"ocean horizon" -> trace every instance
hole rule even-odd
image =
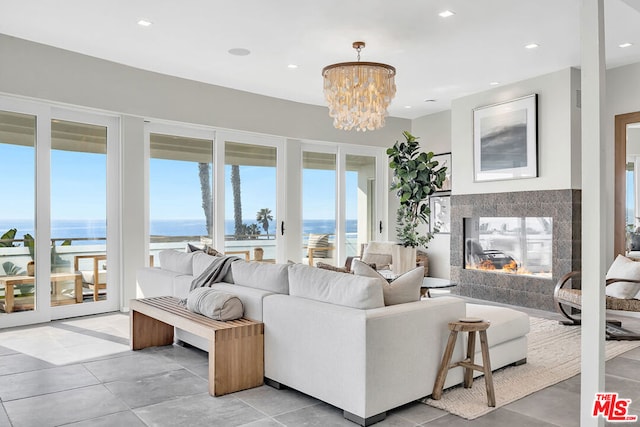
[[[106,235],[106,222],[102,220],[53,220],[51,226],[51,239],[85,239],[89,238],[104,239]],[[177,219],[175,220],[152,220],[150,224],[150,234],[156,236],[207,236],[205,219]],[[28,234],[35,236],[34,221],[16,219],[18,220],[0,220],[0,236],[12,228],[17,228],[16,239],[23,239],[24,235]],[[335,220],[319,219],[303,220],[303,234],[315,233],[324,234],[335,234]],[[346,233],[357,233],[357,219],[347,219],[346,224]],[[225,220],[225,235],[234,235],[234,220]],[[277,219],[269,224],[269,234],[273,236],[276,232]],[[90,241],[84,240],[80,242],[72,242],[72,244],[89,244],[100,243],[100,241]],[[253,219],[244,219],[243,223],[248,225],[258,223]],[[262,235],[266,235],[262,226],[258,225]]]

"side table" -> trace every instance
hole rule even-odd
[[[460,366],[464,367],[464,388],[471,388],[473,383],[473,370],[477,370],[483,372],[485,377],[486,390],[488,399],[488,406],[495,407],[495,397],[486,331],[491,324],[487,321],[462,321],[450,322],[448,325],[451,332],[447,344],[432,393],[432,399],[437,400],[441,398],[448,370]],[[454,364],[450,364],[451,359],[457,339],[458,332],[468,332],[467,358]],[[483,366],[474,364],[475,344],[475,334],[477,331],[480,335],[480,339],[483,362]]]

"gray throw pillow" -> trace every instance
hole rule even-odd
[[[197,288],[191,291],[187,297],[186,302],[186,308],[191,311],[211,318],[215,320],[224,321],[235,320],[243,317],[244,311],[242,302],[237,296],[206,287],[204,288]]]

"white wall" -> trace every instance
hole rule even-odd
[[[576,77],[572,69],[566,69],[560,71],[457,99],[452,102],[451,131],[452,141],[451,145],[453,169],[452,186],[452,194],[476,194],[521,191],[568,189],[575,185],[576,166],[571,163],[576,160],[572,157],[572,114],[578,110],[572,107],[572,101],[576,97],[570,92],[576,85],[571,81]],[[538,94],[538,178],[484,182],[474,182],[473,144],[473,109],[526,96],[534,93]]]
[[[447,152],[451,152],[451,110],[441,112],[437,113],[415,119],[412,123],[412,134],[420,137],[420,146],[423,151],[432,151],[437,154]],[[435,235],[429,244],[427,250],[429,257],[429,275],[433,277],[446,278],[450,278],[450,234],[444,234],[440,233]]]

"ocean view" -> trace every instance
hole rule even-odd
[[[52,222],[51,237],[55,239],[72,238],[104,238],[106,234],[106,225],[104,220],[58,220]],[[184,219],[182,220],[155,220],[150,223],[150,235],[175,236],[199,236],[206,235],[205,219]],[[12,228],[17,228],[16,239],[22,239],[25,234],[35,235],[34,225],[33,221],[19,220],[0,220],[0,235]],[[303,234],[316,233],[334,234],[335,230],[335,220],[305,220],[303,224]],[[346,222],[346,233],[357,233],[357,220],[351,219]],[[234,235],[234,220],[225,220],[225,235]],[[269,234],[273,235],[276,231],[276,226],[278,222],[274,220],[269,226]],[[72,242],[72,245],[81,244],[93,244],[99,242],[91,241],[83,241],[81,242]],[[249,224],[256,223],[255,219],[245,219],[242,223]],[[264,234],[264,230],[259,226],[260,231]]]

